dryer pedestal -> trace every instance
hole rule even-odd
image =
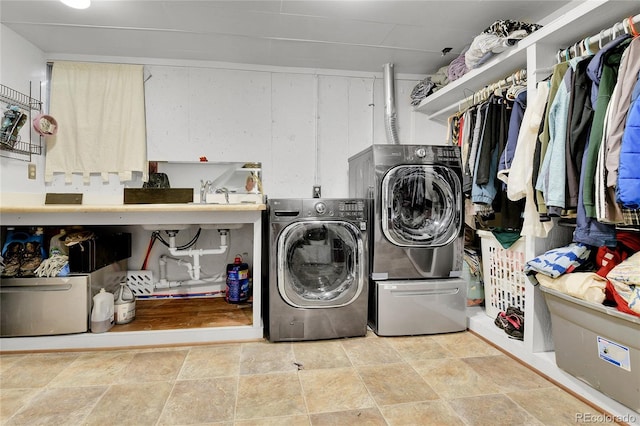
[[[395,280],[371,281],[370,286],[369,315],[369,325],[378,336],[397,336],[431,334],[454,332],[466,330],[467,323],[466,310],[466,296],[467,282],[461,278],[444,278],[442,279],[416,280]]]

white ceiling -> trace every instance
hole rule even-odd
[[[84,10],[72,9],[55,0],[1,0],[0,5],[0,21],[49,55],[69,54],[230,62],[236,63],[380,72],[384,63],[394,63],[396,72],[416,74],[431,73],[452,61],[472,39],[497,19],[510,19],[529,22],[546,23],[571,1],[539,0],[469,0],[465,1],[449,0],[267,0],[255,1],[243,0],[219,1],[93,0],[91,8]],[[444,57],[441,52],[446,46],[454,49]]]

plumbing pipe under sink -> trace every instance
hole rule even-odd
[[[207,277],[193,278],[195,275],[193,265],[189,262],[176,258],[165,255],[159,257],[159,266],[160,278],[159,282],[155,283],[155,289],[167,289],[185,286],[198,286],[209,285],[213,283],[224,283],[225,279],[224,274],[218,274],[217,276]],[[181,266],[184,266],[187,270],[191,279],[185,280],[177,280],[171,281],[167,280],[167,266],[169,260]]]
[[[193,265],[190,263],[177,258],[179,264],[186,266],[191,280],[201,280],[200,273],[200,256],[222,254],[228,250],[227,238],[229,231],[228,229],[218,229],[220,236],[220,247],[213,249],[185,249],[181,250],[177,248],[175,240],[177,232],[173,232],[169,231],[169,251],[172,256],[188,256],[193,258]],[[164,272],[161,264],[160,270],[161,276],[160,282],[165,285],[166,281],[166,259],[172,259],[168,257],[165,257]]]

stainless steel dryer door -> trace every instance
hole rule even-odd
[[[276,250],[277,266],[277,282],[279,295],[291,306],[301,308],[315,308],[338,307],[349,305],[363,292],[365,275],[363,257],[364,245],[360,230],[350,222],[317,220],[294,222],[284,228],[278,237]]]
[[[389,241],[398,246],[407,247],[434,248],[447,245],[457,237],[462,227],[462,208],[460,179],[450,168],[436,165],[399,165],[389,170],[383,179],[381,191],[382,223],[383,233]]]

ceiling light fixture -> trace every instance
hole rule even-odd
[[[77,9],[84,9],[88,8],[91,4],[91,0],[60,0],[62,3],[70,7]]]

